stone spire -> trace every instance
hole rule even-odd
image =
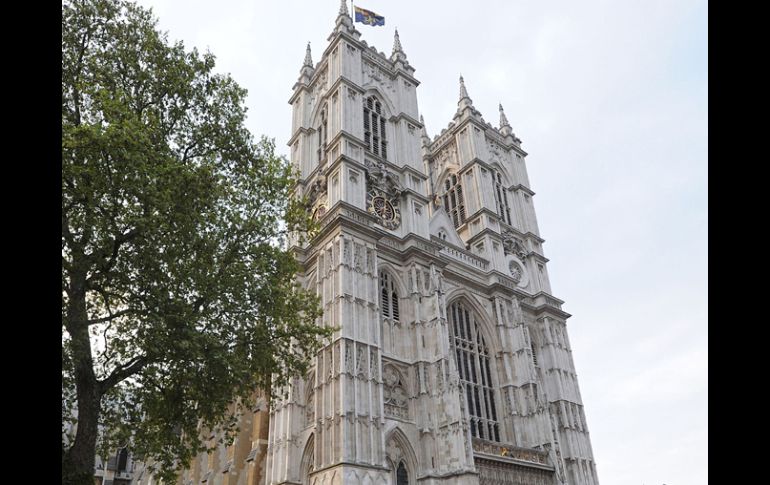
[[[466,98],[470,99],[468,95],[463,76],[461,74],[459,79],[460,83],[460,98],[461,102],[464,98]]]
[[[357,39],[360,37],[360,33],[355,30],[348,8],[346,0],[340,0],[340,6],[337,18],[336,19],[334,32],[331,34],[333,35],[339,32],[345,32],[352,35]]]
[[[430,139],[427,133],[427,132],[424,120],[423,115],[420,115],[421,131],[421,139],[422,145],[423,147],[427,147],[430,143]]]
[[[306,53],[303,65],[304,68],[306,66],[312,68],[314,67],[313,61],[312,63],[311,51],[310,42],[308,42],[306,49]]]
[[[314,66],[312,61],[310,43],[308,42],[306,49],[306,53],[300,73],[299,83],[309,84],[312,77],[314,73]]]
[[[400,40],[399,34],[397,29],[395,29],[394,39],[393,50],[393,54],[399,52],[403,53],[403,49]]]
[[[500,121],[499,131],[503,136],[508,137],[510,136],[514,144],[515,143],[520,143],[520,140],[516,137],[508,120],[505,114],[501,103],[499,105]]]
[[[403,66],[408,66],[407,56],[403,50],[398,32],[396,28],[394,36],[393,50],[390,58],[392,62],[396,63],[401,62]]]
[[[473,108],[473,104],[471,99],[468,94],[467,90],[465,86],[464,80],[462,75],[460,75],[460,98],[458,102],[458,112],[462,111],[464,108],[469,107]]]

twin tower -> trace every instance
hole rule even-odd
[[[526,154],[501,109],[499,129],[484,121],[470,98],[461,77],[458,110],[446,129],[431,139],[427,134],[417,106],[417,80],[397,35],[390,58],[362,41],[343,0],[329,43],[317,64],[313,64],[309,47],[290,100],[293,110],[290,156],[302,175],[296,192],[308,198],[321,231],[296,251],[303,265],[302,283],[319,294],[324,312],[320,324],[340,328],[313,359],[312,371],[292,385],[285,400],[274,403],[263,423],[260,484],[506,485],[599,484],[570,347],[562,301],[552,296],[525,163]]]

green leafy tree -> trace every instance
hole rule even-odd
[[[73,0],[62,3],[62,423],[77,421],[76,434],[62,443],[63,483],[92,483],[95,453],[129,443],[133,452],[160,465],[162,477],[169,479],[204,447],[199,439],[200,426],[234,431],[233,401],[252,399],[255,389],[278,389],[307,368],[307,358],[331,332],[314,324],[320,313],[317,298],[301,288],[294,279],[299,268],[286,241],[304,235],[311,225],[303,205],[289,196],[295,180],[288,162],[275,154],[273,142],[263,139],[256,143],[244,126],[246,92],[228,76],[214,73],[214,57],[171,42],[158,30],[152,13],[124,0]]]

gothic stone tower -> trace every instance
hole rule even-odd
[[[391,57],[368,46],[354,26],[343,0],[335,27],[318,64],[313,64],[309,47],[290,101],[293,108],[291,158],[302,174],[297,192],[308,196],[321,229],[308,244],[296,249],[304,267],[303,284],[318,291],[324,310],[321,324],[338,328],[330,342],[313,359],[312,371],[289,388],[286,399],[272,403],[265,466],[267,484],[533,484],[598,484],[596,472],[565,324],[568,316],[551,292],[525,165],[525,153],[500,107],[499,129],[484,121],[468,94],[462,78],[457,112],[447,128],[430,140],[418,111],[416,91],[419,83],[396,34]]]

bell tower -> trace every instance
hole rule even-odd
[[[390,56],[368,45],[354,25],[343,0],[332,31],[315,64],[309,43],[289,102],[293,110],[289,157],[301,173],[296,192],[306,197],[320,230],[295,251],[303,267],[300,283],[318,294],[324,312],[318,323],[337,330],[312,359],[311,370],[289,386],[271,408],[265,467],[265,484],[380,484],[385,485],[598,484],[566,331],[567,313],[561,309],[562,301],[552,296],[532,201],[521,142],[499,105],[499,128],[485,121],[471,99],[462,75],[456,113],[447,127],[431,139],[419,113],[417,99],[418,80],[397,30]]]

